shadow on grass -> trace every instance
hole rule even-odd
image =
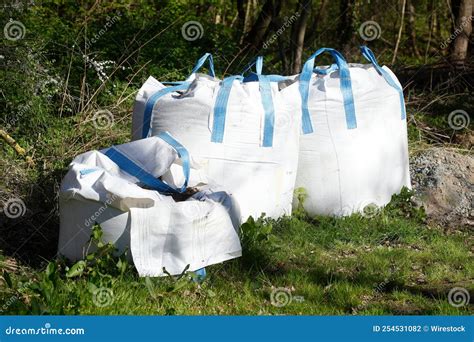
[[[65,173],[61,170],[57,170],[40,176],[36,179],[34,184],[30,186],[27,195],[21,198],[25,205],[24,214],[17,218],[9,218],[3,215],[0,227],[0,250],[2,250],[5,256],[14,258],[27,265],[34,268],[42,268],[47,261],[52,259],[56,256],[59,231],[59,216],[57,196],[60,182]]]

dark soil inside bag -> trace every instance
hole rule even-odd
[[[192,187],[188,187],[183,193],[173,194],[171,195],[173,199],[177,202],[180,202],[185,201],[198,192],[200,191],[196,188]]]

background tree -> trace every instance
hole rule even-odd
[[[450,58],[453,63],[460,64],[464,64],[466,61],[469,49],[469,42],[472,31],[473,0],[452,0],[451,4],[454,20],[453,34],[455,38],[452,43],[452,46]]]
[[[293,27],[291,37],[291,42],[292,66],[290,72],[291,73],[295,74],[300,72],[302,64],[302,58],[304,46],[305,37],[307,26],[308,21],[311,14],[311,10],[312,0],[299,0],[297,9],[298,17],[296,22]]]

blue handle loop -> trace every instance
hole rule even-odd
[[[95,167],[93,168],[89,168],[83,169],[79,171],[81,176],[81,178],[88,175],[89,174],[100,170],[100,168]]]
[[[275,114],[272,95],[271,83],[273,76],[262,75],[263,63],[263,56],[258,56],[242,73],[240,76],[232,76],[224,79],[218,93],[214,110],[214,121],[211,139],[211,142],[222,143],[224,134],[228,99],[230,94],[233,81],[237,79],[245,81],[244,80],[243,74],[255,65],[256,67],[256,74],[253,74],[259,82],[259,88],[265,115],[262,145],[264,147],[272,147],[273,145]]]
[[[185,178],[184,182],[182,187],[177,191],[181,193],[185,191],[187,187],[190,175],[190,157],[188,152],[186,148],[169,134],[168,132],[164,131],[165,132],[160,132],[157,136],[170,145],[177,153],[182,162],[183,173]]]
[[[262,145],[264,147],[272,147],[273,143],[274,125],[275,117],[271,87],[270,82],[277,82],[287,79],[277,75],[262,75],[263,65],[263,56],[257,56],[241,73],[242,76],[255,65],[256,73],[244,78],[243,82],[259,81],[259,88],[261,96],[261,99],[265,114],[264,125],[264,131]]]
[[[245,76],[244,75],[247,71],[251,70],[252,67],[255,66],[257,76],[262,74],[263,66],[263,56],[257,56],[253,61],[249,63],[245,69],[241,72],[241,76]]]
[[[175,86],[165,88],[160,90],[156,92],[152,95],[150,97],[147,101],[145,107],[143,118],[142,133],[142,138],[146,138],[149,134],[151,129],[151,123],[152,113],[155,105],[158,100],[162,97],[170,93],[175,91],[184,90],[188,88],[191,82],[184,82],[180,84]]]
[[[200,283],[204,281],[207,276],[207,273],[205,268],[200,268],[202,269],[199,269],[194,272],[196,276],[193,280],[195,282]]]
[[[197,72],[203,66],[206,61],[209,61],[209,75],[213,77],[215,77],[215,75],[213,59],[212,55],[209,53],[205,53],[196,63],[196,64],[193,69],[191,74],[193,74]]]
[[[252,69],[253,65],[255,68],[256,72],[244,77],[243,81],[244,83],[248,82],[252,82],[259,81],[259,77],[258,76],[262,75],[263,65],[263,56],[257,56],[253,61],[249,63],[246,67],[239,75],[244,76],[246,72],[247,72]],[[267,80],[270,82],[280,82],[285,81],[289,79],[289,77],[287,77],[279,75],[275,75],[271,74],[273,75],[265,75]]]
[[[170,194],[181,193],[185,191],[189,180],[190,170],[190,160],[188,151],[167,132],[161,132],[158,136],[172,147],[173,147],[182,161],[185,180],[183,184],[180,188],[174,188],[165,183],[146,171],[114,147],[107,149],[103,154],[110,158],[114,163],[118,165],[120,169],[138,179],[143,184],[163,194]]]
[[[216,102],[214,107],[213,130],[212,128],[211,142],[222,143],[224,134],[227,105],[231,90],[234,80],[241,80],[244,78],[241,76],[232,76],[225,78],[221,81],[221,85],[218,92]]]
[[[398,91],[400,99],[401,111],[401,118],[402,120],[406,119],[406,111],[404,99],[403,90],[395,81],[388,72],[379,65],[374,54],[366,45],[360,46],[362,54],[368,61],[372,63],[378,74],[382,76],[389,85]]]
[[[316,67],[312,70],[316,73],[323,75],[327,75],[338,69],[338,68],[337,64],[333,64],[328,68],[324,69],[317,67]]]
[[[256,69],[257,75],[261,75],[262,74],[263,66],[263,56],[258,56],[256,59],[255,65]]]
[[[366,46],[362,45],[360,48],[362,54],[368,61],[372,63],[378,73],[383,76],[383,70],[381,66],[379,65],[373,52]]]
[[[262,146],[265,147],[272,147],[273,143],[274,126],[275,118],[275,114],[274,110],[272,93],[270,81],[274,78],[262,74],[263,66],[263,56],[257,56],[255,59],[244,72],[244,73],[248,70],[255,65],[256,71],[256,76],[259,82],[259,88],[261,96],[261,99],[265,114],[264,123],[264,128]]]
[[[162,84],[167,85],[179,85],[187,82],[185,81],[161,81]]]
[[[265,114],[264,123],[264,128],[262,146],[265,147],[272,147],[273,145],[274,126],[275,120],[275,114],[273,102],[272,91],[271,85],[269,77],[260,74],[258,76],[259,84],[259,88],[261,96],[261,99]]]
[[[325,52],[329,52],[335,60],[336,63],[339,70],[340,81],[340,85],[343,97],[346,117],[347,129],[353,129],[357,127],[351,81],[349,69],[348,65],[343,56],[338,51],[331,48],[321,48],[314,53],[306,62],[300,75],[299,89],[302,99],[302,119],[303,133],[306,134],[314,132],[313,131],[310,114],[308,108],[309,87],[312,74],[314,70],[314,62],[316,57]]]

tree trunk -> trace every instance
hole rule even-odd
[[[301,63],[304,45],[304,41],[307,25],[308,20],[311,10],[311,0],[299,0],[298,10],[299,16],[296,22],[292,31],[291,45],[292,57],[292,62],[291,71],[294,75],[300,72],[302,61]]]
[[[257,19],[252,27],[246,35],[243,42],[249,45],[254,48],[259,49],[262,45],[271,23],[273,19],[277,17],[280,11],[281,7],[281,0],[267,0],[264,5],[257,18]]]
[[[250,20],[251,22],[251,12],[253,4],[253,2],[252,0],[248,0],[247,2],[245,14],[244,25],[244,34],[246,34],[248,32],[251,25]]]
[[[247,2],[244,17],[242,29],[242,33],[241,38],[239,43],[242,44],[249,30],[250,24],[250,13],[252,6],[252,0],[247,0]]]
[[[222,2],[219,2],[217,6],[216,7],[216,11],[214,23],[217,25],[222,23],[223,19],[223,7],[224,7]]]
[[[289,63],[286,52],[285,45],[281,36],[278,36],[277,40],[278,46],[278,51],[279,57],[282,63],[281,72],[281,73],[286,74],[287,74],[287,70],[289,69]]]
[[[421,58],[421,55],[417,46],[416,32],[415,19],[415,8],[412,2],[412,0],[408,0],[408,23],[407,28],[410,38],[412,51],[417,58]]]
[[[439,32],[438,15],[437,10],[434,5],[432,7],[434,12],[433,13],[430,24],[432,26],[433,30],[433,37],[437,37]],[[431,0],[433,1],[435,0]]]
[[[428,4],[428,8],[427,9],[429,16],[428,24],[429,32],[428,40],[426,46],[425,51],[424,62],[426,65],[428,57],[428,54],[430,50],[431,44],[433,37],[436,37],[436,29],[437,13],[434,4],[434,0],[430,0]]]
[[[244,0],[237,0],[237,11],[239,20],[241,20],[243,22],[245,19],[244,2]]]
[[[245,11],[244,4],[245,6],[245,0],[237,0],[237,14],[234,18],[231,23],[232,28],[236,26],[237,27],[237,31],[239,35],[238,39],[241,43],[245,35],[244,34]]]
[[[406,4],[406,0],[402,0],[401,20],[397,39],[394,50],[393,57],[391,63],[392,64],[394,64],[397,56],[398,50],[402,36],[403,28],[405,13]]]
[[[316,39],[317,31],[319,27],[320,22],[324,19],[323,15],[324,15],[327,3],[327,0],[322,0],[320,6],[312,23],[308,32],[306,42],[306,46],[310,45]]]
[[[340,10],[341,16],[338,25],[339,41],[339,45],[344,54],[347,54],[350,50],[352,44],[354,29],[354,9],[356,0],[341,0],[340,5]]]
[[[470,41],[469,45],[470,47],[470,53],[471,59],[473,55],[474,57],[474,27],[471,33]],[[472,22],[474,21],[474,5],[473,3],[472,13],[471,20],[472,18],[471,25],[473,25],[474,26]]]
[[[450,56],[451,63],[459,64],[464,64],[467,58],[469,45],[469,41],[472,30],[472,19],[473,7],[472,0],[452,0],[451,3],[452,10],[455,17],[455,27],[453,32],[454,40],[452,43],[452,48]]]

